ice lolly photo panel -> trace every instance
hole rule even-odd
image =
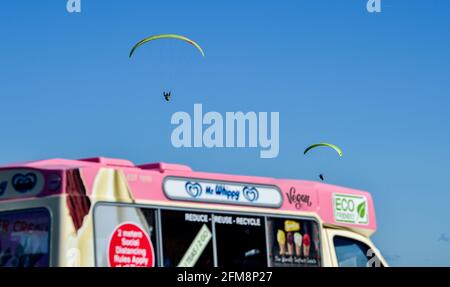
[[[270,264],[274,267],[291,267],[308,266],[313,267],[320,266],[320,247],[319,240],[312,240],[312,238],[319,238],[319,229],[316,222],[312,220],[302,219],[268,218],[267,223],[269,235],[270,257]]]

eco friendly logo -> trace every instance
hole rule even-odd
[[[341,194],[334,194],[333,199],[334,217],[336,222],[339,222],[355,224],[361,224],[368,225],[368,213],[367,200],[365,196],[361,196]]]

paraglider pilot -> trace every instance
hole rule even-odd
[[[171,96],[171,92],[170,91],[168,92],[163,92],[163,95],[166,101],[170,101]]]

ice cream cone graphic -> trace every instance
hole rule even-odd
[[[311,242],[309,234],[304,234],[303,239],[303,254],[305,258],[309,257],[310,251],[310,246]]]
[[[92,197],[99,201],[104,200],[131,203],[135,201],[129,187],[125,176],[122,171],[111,169],[103,168],[99,170],[99,171],[95,179],[93,188]]]
[[[296,256],[299,257],[301,256],[302,238],[302,235],[298,232],[295,232],[294,234],[295,252]]]
[[[294,236],[292,232],[288,232],[287,235],[287,244],[288,250],[287,255],[292,256],[294,253]]]
[[[106,168],[101,168],[98,172],[94,181],[91,199],[95,201],[108,201],[132,203],[134,202],[132,194],[125,176],[122,171]],[[93,236],[93,208],[89,208],[87,216],[82,219],[81,226],[77,227],[75,231],[68,236],[67,245],[68,249],[74,248],[80,251],[80,257],[79,264],[83,266],[94,266],[93,257],[94,259],[94,248],[92,240]],[[149,230],[145,218],[140,209],[117,209],[116,214],[109,219],[118,223],[125,221],[132,221],[142,226],[145,230]],[[104,258],[98,258],[100,265],[106,265],[106,253]]]
[[[277,241],[279,245],[279,254],[282,256],[284,256],[286,252],[286,248],[285,245],[286,241],[285,232],[282,230],[278,230],[277,235]]]

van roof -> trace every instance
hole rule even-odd
[[[139,203],[149,201],[211,204],[216,205],[245,206],[246,210],[270,209],[289,212],[314,213],[327,225],[349,228],[368,236],[376,231],[376,220],[373,200],[369,192],[329,184],[311,181],[201,172],[194,171],[188,166],[161,162],[136,165],[129,160],[101,157],[96,157],[76,160],[58,158],[9,164],[0,166],[0,200],[28,197],[39,197],[67,193],[67,177],[70,176],[69,171],[79,170],[79,176],[88,196],[96,200],[119,201],[126,200]],[[103,189],[123,190],[122,195],[100,190]],[[33,189],[24,193],[23,189],[31,187],[34,179]],[[2,191],[3,183],[7,186]]]

